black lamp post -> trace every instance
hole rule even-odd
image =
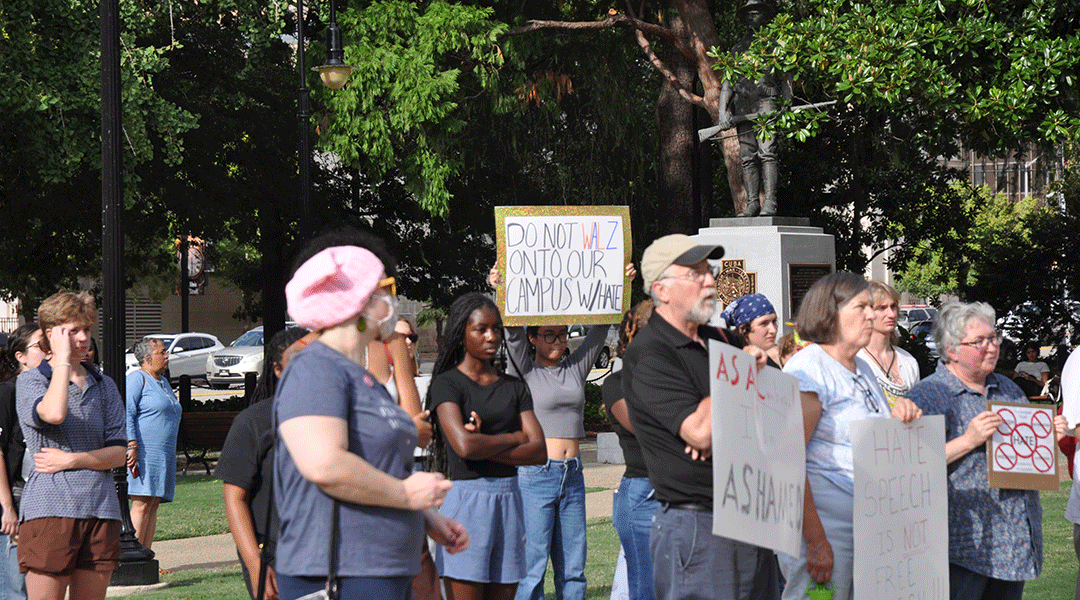
[[[102,101],[101,105],[102,167],[101,175],[103,232],[102,245],[103,256],[102,357],[106,372],[118,385],[120,396],[124,398],[125,296],[123,240],[122,128],[119,0],[102,0],[100,9]],[[125,468],[113,470],[120,505],[122,526],[120,566],[112,573],[111,585],[138,585],[152,584],[158,581],[158,565],[153,552],[141,546],[136,538],[129,511]]]
[[[271,206],[260,212],[260,227],[263,237],[263,306],[264,340],[267,345],[274,334],[285,327],[284,276],[284,254],[282,250],[284,235],[277,206]],[[298,209],[300,225],[299,240],[307,240],[314,232],[311,197],[312,182],[311,173],[313,154],[310,136],[310,93],[307,84],[308,73],[305,66],[305,27],[304,0],[297,0],[297,65],[300,82],[298,93],[298,166],[299,186]],[[314,68],[331,89],[339,89],[345,85],[353,68],[344,64],[340,30],[336,22],[336,8],[334,0],[330,0],[330,24],[327,47],[327,64]]]
[[[297,32],[297,59],[300,82],[298,97],[299,143],[298,156],[299,162],[300,192],[299,205],[301,238],[309,238],[313,232],[311,208],[311,163],[313,159],[310,137],[310,93],[307,83],[304,54],[304,15],[303,0],[297,0],[298,15]],[[327,33],[327,53],[326,64],[313,68],[327,87],[334,90],[341,89],[347,83],[353,67],[345,64],[342,43],[341,31],[336,22],[336,0],[329,0],[330,20]]]

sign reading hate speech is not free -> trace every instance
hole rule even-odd
[[[625,265],[631,260],[631,238],[628,206],[519,206],[495,208],[498,258],[497,269],[501,272],[503,285],[499,287],[497,300],[506,325],[579,324],[617,323],[630,307],[629,280],[625,276]]]
[[[945,421],[942,415],[922,416],[908,424],[889,418],[857,420],[850,423],[854,473],[853,519],[854,543],[854,589],[856,598],[947,600],[949,593],[948,538],[948,500],[945,452]]]

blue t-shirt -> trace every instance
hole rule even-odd
[[[298,416],[333,416],[349,422],[349,450],[385,473],[404,480],[411,472],[418,432],[410,416],[394,402],[381,384],[367,370],[317,340],[291,360],[278,385],[274,405],[278,425]],[[420,572],[420,555],[425,534],[421,512],[342,502],[340,512],[340,539],[337,574],[346,577],[392,577],[413,576]],[[276,558],[276,571],[291,576],[327,576],[333,499],[300,474],[279,433],[275,449],[274,498],[281,518]]]

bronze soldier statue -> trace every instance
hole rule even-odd
[[[758,137],[755,132],[753,118],[778,110],[781,96],[789,101],[792,97],[792,88],[790,78],[783,75],[764,74],[755,82],[742,77],[733,84],[727,80],[723,81],[719,102],[719,120],[717,125],[726,130],[734,126],[738,133],[744,184],[748,198],[747,207],[738,217],[766,216],[775,215],[777,211],[776,189],[778,177],[775,137]],[[751,30],[751,34],[732,47],[731,53],[742,54],[748,50],[756,32],[776,15],[777,9],[773,0],[747,0],[737,11],[737,15]],[[763,204],[759,198],[763,191]]]

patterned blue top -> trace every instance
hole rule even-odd
[[[87,363],[82,364],[87,371],[86,388],[81,390],[71,382],[68,387],[68,413],[63,423],[54,425],[42,422],[35,409],[43,398],[51,380],[52,370],[48,362],[42,362],[39,367],[25,372],[18,377],[16,388],[17,411],[26,442],[26,454],[31,457],[44,447],[57,448],[67,452],[87,452],[111,446],[126,447],[125,416],[124,403],[114,382]],[[45,517],[120,519],[119,504],[111,470],[74,469],[52,473],[33,471],[27,479],[20,506],[20,517],[22,522]]]
[[[1039,575],[1042,565],[1042,511],[1038,491],[989,488],[985,446],[981,446],[948,465],[949,562],[992,578],[1011,581],[1031,580]],[[987,375],[985,396],[967,387],[940,362],[936,372],[916,385],[907,395],[927,415],[945,415],[947,441],[962,436],[973,418],[987,409],[987,402],[1028,403],[1027,398],[1018,386],[1009,379],[994,373]]]
[[[822,405],[822,413],[806,450],[806,470],[824,477],[848,493],[854,495],[853,449],[850,434],[851,421],[874,418],[892,418],[889,405],[869,365],[860,358],[855,358],[857,373],[853,373],[831,356],[819,344],[812,344],[792,356],[784,366],[784,372],[798,377],[800,392],[814,392]]]

